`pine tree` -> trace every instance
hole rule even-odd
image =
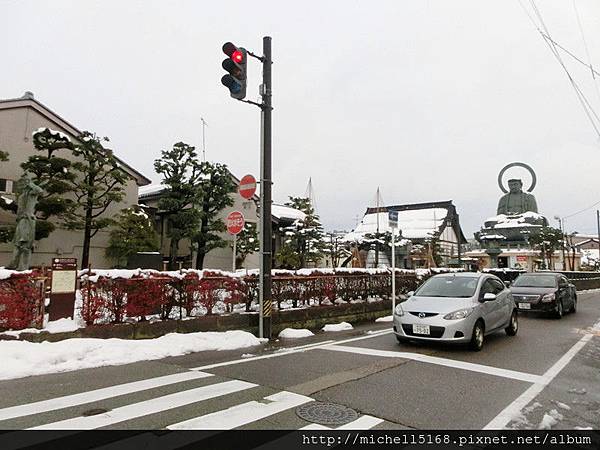
[[[544,261],[544,268],[554,268],[553,256],[555,251],[562,248],[564,241],[562,230],[547,226],[546,226],[531,234],[529,238],[529,242],[533,247],[533,248],[538,250]],[[546,261],[548,261],[549,265],[546,265]]]
[[[67,135],[47,128],[42,128],[33,133],[33,140],[34,148],[40,153],[30,156],[21,166],[23,170],[31,173],[33,182],[43,189],[44,193],[38,197],[36,208],[36,241],[46,238],[56,229],[56,225],[50,221],[51,216],[59,219],[64,217],[65,213],[73,208],[73,200],[66,195],[71,191],[75,175],[71,170],[71,161],[59,155],[59,153],[66,152],[72,153],[74,146]]]
[[[350,251],[346,247],[344,240],[344,236],[345,232],[337,232],[329,232],[325,234],[323,245],[323,252],[329,256],[331,260],[332,267],[334,268],[338,267],[342,259],[350,256]]]
[[[218,214],[226,207],[234,204],[231,194],[235,192],[236,186],[226,165],[218,163],[201,162],[201,177],[200,182],[201,200],[199,204],[200,214],[200,226],[194,236],[194,241],[196,245],[197,254],[195,268],[203,269],[205,255],[213,249],[226,247],[227,243],[221,236],[227,227]]]
[[[167,221],[167,236],[170,240],[170,252],[169,256],[171,269],[175,268],[176,261],[180,240],[187,238],[192,239],[200,224],[200,212],[197,206],[201,200],[201,187],[199,183],[202,175],[202,169],[195,148],[182,142],[174,144],[172,150],[163,150],[159,159],[155,160],[154,165],[156,172],[163,176],[162,184],[166,187],[166,191],[159,201],[158,208],[165,213]]]
[[[276,257],[279,265],[286,268],[295,269],[306,267],[310,263],[316,265],[323,256],[324,244],[324,239],[323,228],[309,198],[301,197],[289,197],[290,201],[285,204],[286,206],[300,210],[305,214],[304,219],[297,219],[291,226],[283,228],[284,236],[284,241]]]
[[[127,263],[129,257],[139,252],[149,252],[158,251],[160,246],[159,238],[149,217],[141,207],[136,205],[130,208],[123,209],[116,220],[115,228],[110,231],[109,245],[105,252],[107,257],[113,259],[118,267],[124,267]]]
[[[258,236],[256,223],[246,222],[242,231],[236,236],[236,268],[240,268],[245,260],[247,256],[260,250],[260,244]]]
[[[0,243],[10,242],[12,239],[14,231],[14,227],[9,225],[2,225],[0,228]],[[10,199],[0,196],[0,209],[16,214],[16,202]],[[9,153],[0,150],[0,162],[5,162],[9,160]]]
[[[119,165],[111,151],[103,147],[102,142],[107,142],[108,138],[101,139],[85,130],[78,138],[78,143],[74,144],[73,153],[77,160],[71,166],[76,174],[71,184],[75,199],[75,206],[65,216],[65,224],[69,230],[83,230],[82,267],[88,267],[89,261],[91,240],[97,233],[113,224],[114,220],[110,217],[103,216],[110,205],[123,199],[125,194],[124,188],[129,176]]]

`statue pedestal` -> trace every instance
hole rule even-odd
[[[502,249],[498,247],[490,247],[485,250],[486,254],[490,255],[491,263],[491,268],[498,268],[498,256],[502,253]]]

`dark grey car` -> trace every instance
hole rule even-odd
[[[536,273],[526,273],[519,276],[510,287],[515,302],[519,310],[524,312],[531,311],[547,312],[552,314],[557,318],[561,318],[565,312],[575,312],[577,307],[577,293],[574,285],[570,283],[566,277],[560,273],[544,272],[538,272]]]

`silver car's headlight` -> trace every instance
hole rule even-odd
[[[403,316],[404,314],[404,312],[400,304],[398,304],[395,308],[395,314],[398,316]]]
[[[551,302],[555,300],[555,293],[547,293],[549,294],[545,294],[542,298],[541,301],[545,303],[547,302]]]
[[[457,320],[466,318],[468,316],[473,312],[474,308],[466,308],[464,309],[458,310],[450,313],[444,316],[444,319],[449,320]]]

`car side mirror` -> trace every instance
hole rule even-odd
[[[497,298],[496,294],[490,293],[489,292],[484,294],[483,299],[484,302],[489,301],[497,300],[495,299]]]
[[[409,291],[406,295],[407,298],[410,297],[414,295],[414,291]]]
[[[511,281],[507,280],[505,281],[504,282],[504,283],[506,287],[510,287],[512,283]]]

